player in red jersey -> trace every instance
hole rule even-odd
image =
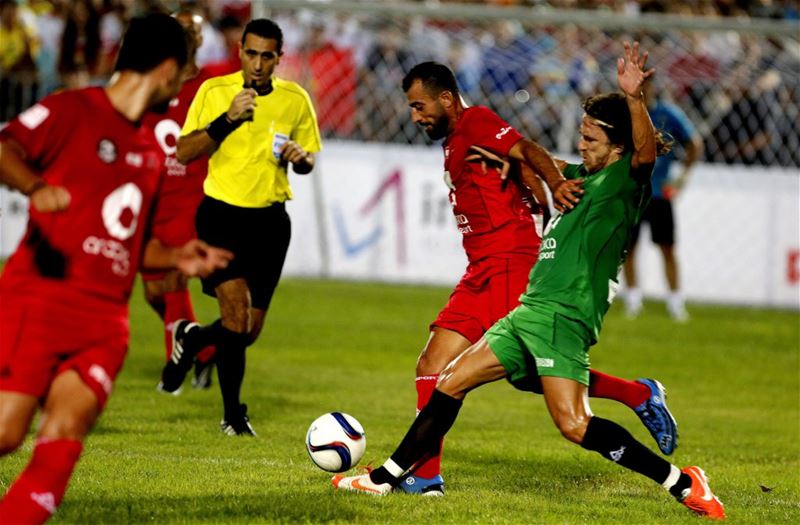
[[[157,194],[164,158],[150,130],[138,123],[148,108],[163,107],[180,89],[182,70],[187,61],[187,37],[180,25],[168,15],[152,15],[132,20],[124,37],[114,76],[107,86],[68,91],[49,97],[25,111],[0,132],[0,182],[30,196],[29,223],[21,244],[9,260],[0,279],[0,454],[4,455],[20,447],[39,404],[42,414],[31,460],[0,501],[0,521],[7,523],[44,523],[58,507],[82,448],[82,442],[103,410],[126,354],[129,336],[128,301],[139,264],[157,268],[177,267],[189,275],[204,275],[226,266],[231,254],[194,240],[179,248],[169,248],[149,236],[148,222]]]
[[[198,68],[195,62],[195,53],[202,43],[201,27],[203,22],[202,17],[188,10],[183,10],[173,15],[192,38],[193,43],[186,68],[186,79],[178,95],[170,101],[166,113],[148,112],[143,119],[143,123],[154,130],[156,140],[166,156],[163,168],[164,174],[159,192],[159,206],[152,220],[152,234],[167,246],[178,247],[197,237],[194,224],[195,212],[204,195],[203,184],[207,171],[208,156],[203,156],[187,166],[178,162],[175,155],[177,140],[190,105],[200,85],[210,76],[205,68]],[[178,270],[161,271],[143,269],[141,273],[146,300],[164,322],[166,360],[170,357],[172,349],[172,327],[174,322],[180,319],[196,320],[188,287],[188,278]],[[197,388],[210,388],[213,365],[214,347],[210,345],[195,356],[195,376],[191,384]]]
[[[532,189],[540,204],[546,206],[546,198],[541,197],[541,182],[532,173],[540,174],[552,192],[556,209],[570,209],[580,200],[580,182],[564,180],[550,155],[537,144],[522,137],[515,129],[485,106],[466,107],[460,96],[453,73],[445,65],[427,61],[412,68],[403,81],[413,121],[424,128],[432,140],[443,139],[445,180],[450,190],[450,200],[468,259],[468,267],[444,308],[430,326],[430,336],[418,359],[416,370],[417,410],[421,410],[428,402],[444,367],[479,339],[487,329],[519,304],[519,297],[526,289],[529,272],[538,258],[541,239],[526,201]],[[670,454],[676,442],[674,420],[663,402],[663,387],[654,380],[628,381],[591,370],[590,395],[619,401],[634,409],[659,443],[663,452]],[[398,487],[406,492],[429,495],[442,495],[441,456],[436,455],[422,465]],[[499,160],[507,157],[520,164],[515,177],[505,177],[507,168],[487,167],[487,160]]]

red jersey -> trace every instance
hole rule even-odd
[[[203,183],[207,173],[208,155],[197,158],[186,166],[178,162],[176,157],[177,143],[185,119],[192,101],[201,84],[210,77],[205,69],[201,69],[197,76],[185,82],[177,97],[171,100],[166,114],[148,112],[143,119],[143,124],[153,130],[156,139],[166,157],[163,167],[164,175],[158,198],[158,206],[154,214],[152,236],[171,246],[178,246],[195,237],[194,230],[194,211],[203,197]]]
[[[127,303],[140,261],[148,218],[159,183],[164,159],[150,129],[129,121],[113,107],[103,88],[95,87],[64,92],[48,97],[21,114],[0,132],[0,140],[13,140],[22,146],[28,163],[36,169],[48,184],[64,186],[71,193],[71,202],[66,210],[55,213],[40,213],[31,207],[26,233],[20,245],[9,260],[0,279],[0,292],[110,315],[127,314]]]
[[[459,230],[463,236],[463,245],[470,263],[489,257],[511,258],[516,254],[536,255],[541,240],[536,232],[529,204],[530,192],[522,185],[511,180],[502,181],[496,169],[489,169],[485,174],[480,163],[465,161],[471,146],[479,146],[502,156],[507,155],[512,146],[523,138],[515,129],[486,107],[476,106],[465,109],[455,128],[443,142],[444,154],[445,181],[450,189],[449,197]]]

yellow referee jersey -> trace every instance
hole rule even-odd
[[[217,150],[210,156],[207,176],[204,183],[205,195],[235,206],[252,208],[264,207],[293,198],[287,177],[286,165],[280,163],[279,149],[288,139],[297,142],[306,152],[315,153],[321,149],[321,140],[315,113],[308,93],[296,83],[272,77],[273,91],[266,95],[257,97],[253,120],[246,122],[224,139]],[[204,129],[215,119],[228,110],[233,99],[243,88],[243,73],[237,73],[211,78],[201,85],[191,104],[181,134],[186,135],[198,129]]]

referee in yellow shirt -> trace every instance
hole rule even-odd
[[[201,85],[191,105],[177,145],[177,158],[184,165],[205,154],[210,155],[207,178],[204,183],[205,197],[197,210],[196,225],[199,238],[232,251],[236,256],[228,267],[203,280],[203,289],[206,294],[217,297],[222,318],[204,327],[184,320],[175,323],[172,356],[162,374],[161,390],[174,393],[178,391],[197,351],[211,344],[217,347],[216,361],[224,408],[221,430],[228,435],[256,435],[248,419],[246,406],[240,403],[240,392],[245,370],[245,350],[259,335],[274,290],[279,280],[289,243],[291,225],[283,203],[293,197],[287,175],[288,164],[299,174],[308,174],[314,167],[314,154],[320,150],[321,142],[315,113],[307,92],[297,84],[272,76],[282,54],[283,35],[278,25],[268,19],[256,19],[246,24],[240,46],[241,72],[210,79]]]

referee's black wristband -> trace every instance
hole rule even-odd
[[[241,125],[240,121],[231,122],[227,117],[227,113],[224,112],[207,126],[206,131],[208,134],[215,142],[220,143]]]

